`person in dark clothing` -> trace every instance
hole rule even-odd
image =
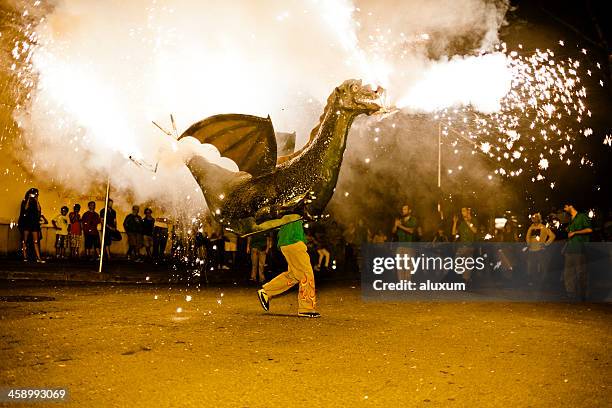
[[[468,207],[461,207],[461,216],[453,215],[452,228],[451,232],[453,240],[461,243],[457,249],[456,254],[457,257],[469,258],[473,256],[474,252],[473,242],[477,241],[478,225],[472,214],[472,209]],[[466,269],[462,275],[462,277],[465,283],[470,283],[471,279],[472,269]]]
[[[344,238],[346,243],[345,250],[345,257],[347,266],[350,270],[358,272],[361,277],[362,269],[362,261],[361,248],[362,244],[367,244],[369,237],[369,231],[363,220],[364,219],[358,219],[357,223],[351,222],[344,233]]]
[[[169,236],[168,219],[163,217],[155,218],[153,234],[153,257],[160,260],[164,258],[166,248]]]
[[[40,203],[38,199],[39,195],[39,191],[35,188],[31,188],[26,193],[24,198],[21,203],[19,220],[18,221],[18,227],[21,233],[23,257],[24,261],[28,261],[27,252],[27,243],[30,236],[32,237],[34,250],[36,257],[36,262],[41,263],[46,263],[41,258],[39,245],[39,241],[41,233],[40,220],[42,216],[42,212]]]
[[[127,215],[124,220],[123,225],[128,238],[128,250],[126,255],[128,259],[138,260],[140,253],[142,230],[142,219],[139,214],[139,206],[135,205],[132,208],[132,213]]]
[[[210,239],[205,242],[207,245],[206,251],[208,256],[207,259],[207,268],[210,270],[216,269],[220,269],[223,255],[224,246],[224,242],[223,238],[219,236],[215,231],[211,235]]]
[[[100,217],[102,221],[106,223],[106,230],[104,240],[104,252],[106,255],[108,260],[110,260],[110,247],[113,240],[113,235],[117,233],[116,212],[113,208],[113,200],[108,198],[108,210],[104,208],[100,210]],[[108,211],[108,216],[105,215]]]
[[[145,208],[145,216],[142,220],[142,242],[145,249],[147,258],[150,259],[152,255],[154,229],[155,223],[155,219],[152,215],[152,210],[149,208]]]
[[[410,205],[407,204],[402,207],[400,217],[396,218],[392,228],[392,232],[397,235],[398,242],[413,242],[417,241],[419,224],[417,219],[412,213],[412,209]]]
[[[432,240],[433,243],[446,243],[450,242],[448,237],[445,233],[444,228],[442,226],[438,227],[438,228],[436,233]]]
[[[98,226],[101,222],[100,217],[95,210],[96,205],[94,201],[90,201],[88,204],[88,210],[82,215],[81,221],[83,229],[85,253],[89,259],[91,256],[92,250],[95,255],[100,256],[100,238],[98,230]]]
[[[320,271],[322,266],[326,272],[329,267],[330,258],[331,256],[330,249],[331,247],[327,238],[324,233],[315,236],[316,251],[318,255],[318,261],[314,268],[315,271]]]
[[[194,249],[194,253],[196,257],[196,261],[202,261],[205,263],[207,257],[206,248],[207,237],[202,229],[198,229],[195,234],[194,244],[193,245]]]
[[[419,223],[417,219],[413,214],[411,205],[406,204],[401,208],[401,212],[399,217],[395,219],[392,229],[392,233],[396,235],[398,243],[408,243],[404,245],[399,244],[397,251],[402,256],[414,257],[417,254],[414,248],[409,244],[418,241],[418,235]],[[399,281],[403,280],[407,281],[412,279],[413,275],[411,271],[406,269],[397,269],[397,277]]]
[[[568,200],[564,207],[564,211],[568,213],[571,218],[567,228],[568,236],[565,254],[564,282],[567,295],[570,299],[585,301],[588,295],[588,280],[585,243],[589,243],[592,232],[591,222],[586,214],[578,212],[574,206],[574,202]]]
[[[254,235],[248,238],[246,250],[247,254],[250,254],[252,266],[251,270],[250,281],[257,282],[258,277],[261,284],[265,281],[264,267],[265,268],[267,254],[271,245],[268,234],[264,233]]]

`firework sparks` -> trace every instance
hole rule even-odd
[[[512,75],[509,89],[499,100],[499,108],[489,113],[479,112],[476,105],[465,107],[448,107],[435,111],[436,116],[441,122],[441,132],[445,137],[454,138],[452,146],[464,140],[473,146],[473,153],[479,151],[498,164],[494,173],[506,177],[516,177],[527,171],[536,171],[537,175],[531,179],[539,182],[547,177],[540,172],[548,170],[553,162],[563,163],[568,166],[577,163],[581,166],[593,166],[592,162],[586,157],[574,157],[578,154],[575,146],[579,139],[591,136],[594,130],[584,124],[592,113],[587,107],[587,92],[580,75],[582,62],[575,58],[557,58],[552,50],[537,50],[530,54],[522,55],[514,51],[508,52],[504,43],[498,47],[498,53],[505,55],[505,69]],[[489,88],[488,92],[493,100],[499,89]],[[480,64],[476,56],[470,63]],[[479,92],[487,92],[487,87],[480,87]],[[608,137],[603,143],[611,144]],[[470,96],[467,90],[464,95]]]

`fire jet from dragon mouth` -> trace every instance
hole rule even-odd
[[[244,236],[274,228],[301,218],[321,215],[332,196],[336,185],[349,130],[354,119],[361,114],[371,115],[382,111],[382,87],[374,90],[369,86],[364,86],[360,80],[347,80],[335,89],[329,97],[319,123],[312,131],[308,143],[299,151],[287,156],[278,157],[274,130],[270,118],[236,114],[215,115],[194,124],[178,138],[193,137],[201,142],[214,145],[222,155],[231,159],[237,164],[240,171],[234,172],[209,162],[201,156],[193,156],[186,164],[201,187],[210,210],[218,222]]]

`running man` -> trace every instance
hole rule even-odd
[[[278,236],[278,246],[286,259],[288,266],[288,271],[282,273],[266,284],[258,292],[258,296],[261,304],[264,310],[268,311],[271,298],[281,294],[295,285],[299,283],[298,300],[298,316],[302,317],[317,318],[321,316],[316,310],[316,303],[315,284],[313,271],[305,242],[305,237],[302,219],[298,221],[284,225],[280,228]]]

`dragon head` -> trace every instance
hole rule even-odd
[[[337,87],[335,91],[338,98],[341,109],[359,114],[363,113],[369,115],[376,113],[382,110],[381,101],[384,90],[383,88],[379,87],[375,90],[372,89],[370,85],[363,86],[361,80],[347,80]]]

